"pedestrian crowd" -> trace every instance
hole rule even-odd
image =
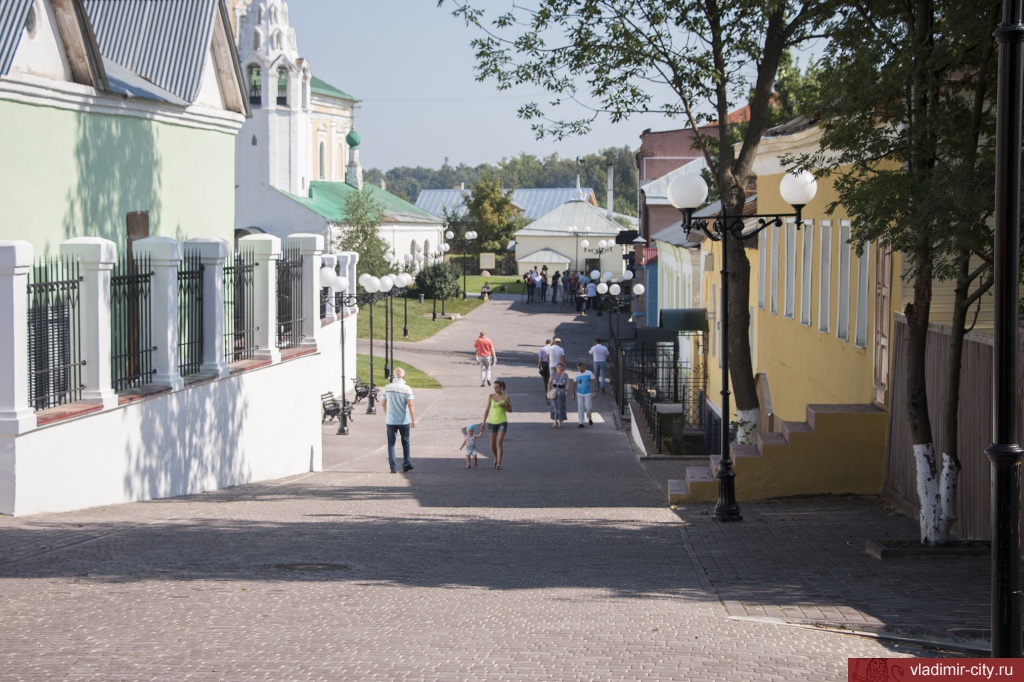
[[[553,428],[561,428],[568,419],[567,404],[570,398],[575,404],[579,429],[593,425],[593,402],[595,393],[604,393],[609,369],[609,349],[599,337],[587,352],[591,356],[592,370],[581,360],[575,363],[576,372],[571,377],[567,369],[566,352],[559,337],[546,339],[537,354],[539,372]],[[475,468],[482,453],[477,441],[486,431],[495,470],[501,470],[504,453],[504,442],[509,426],[509,416],[514,409],[504,381],[492,378],[492,368],[497,362],[497,353],[493,342],[482,329],[474,343],[474,353],[480,369],[480,387],[491,386],[493,390],[487,396],[481,421],[471,423],[461,428],[462,442],[458,449],[466,455],[466,468]],[[412,471],[410,430],[416,426],[413,390],[404,382],[405,372],[402,368],[395,368],[391,381],[384,390],[382,402],[385,411],[389,466],[392,473],[397,473],[396,442],[400,439],[403,450],[403,472]]]
[[[530,304],[550,302],[553,306],[561,301],[568,305],[573,305],[578,314],[586,317],[587,311],[596,311],[601,315],[601,298],[597,286],[599,282],[584,272],[566,271],[567,272],[556,271],[550,276],[547,267],[543,266],[540,270],[534,268],[523,275],[524,292],[524,302]]]

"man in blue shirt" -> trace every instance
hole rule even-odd
[[[399,367],[393,371],[392,380],[383,391],[382,404],[386,412],[385,420],[387,432],[388,450],[388,457],[391,473],[397,473],[397,467],[395,453],[396,436],[400,433],[403,451],[403,471],[407,472],[413,469],[410,457],[411,453],[410,429],[416,427],[416,420],[413,402],[414,398],[413,391],[404,381],[405,370]]]
[[[587,420],[590,425],[593,425],[592,416],[593,393],[594,387],[594,374],[586,369],[585,363],[581,362],[577,366],[578,371],[573,382],[573,395],[577,403],[578,417],[578,428],[584,428],[584,414],[586,414]]]

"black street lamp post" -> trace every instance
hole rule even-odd
[[[780,187],[782,197],[796,209],[793,214],[759,214],[746,216],[730,217],[726,214],[723,201],[721,214],[712,222],[692,217],[694,210],[703,205],[708,193],[707,185],[699,175],[680,174],[671,184],[668,190],[668,199],[683,215],[682,226],[688,237],[691,230],[700,229],[710,240],[721,242],[722,264],[720,273],[721,317],[721,343],[722,391],[721,460],[717,475],[719,487],[717,504],[714,511],[716,519],[723,522],[741,521],[742,517],[735,495],[735,473],[731,455],[729,427],[730,409],[729,371],[728,284],[730,273],[728,266],[728,242],[730,237],[741,240],[751,238],[770,226],[782,226],[784,218],[794,217],[798,229],[802,224],[801,209],[814,198],[816,191],[816,181],[807,171],[796,174],[786,173]],[[745,219],[758,218],[758,227],[745,232]]]
[[[1024,30],[1021,0],[1003,0],[1003,22],[994,33],[998,46],[998,88],[997,92],[995,217],[993,258],[994,268],[993,398],[992,444],[985,450],[990,460],[992,537],[991,654],[993,658],[1019,658],[1022,654],[1022,600],[1020,588],[1020,498],[1021,462],[1024,451],[1019,444],[1017,386],[1019,270],[1022,119],[1022,49]]]
[[[466,257],[470,245],[479,234],[474,231],[469,231],[465,232],[463,238],[455,241],[455,234],[452,230],[448,230],[445,234],[446,239],[450,242],[454,240],[459,247],[459,250],[462,257],[463,271],[463,300],[467,299],[467,289],[466,285],[467,279],[466,262]]]
[[[574,270],[577,272],[582,272],[582,268],[580,266],[580,249],[579,251],[580,238],[586,235],[590,232],[591,228],[587,226],[580,228],[576,226],[569,226],[568,231],[575,237],[576,254],[575,252],[576,258],[574,265]],[[588,245],[588,242],[584,241],[584,246]]]

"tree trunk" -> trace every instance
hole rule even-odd
[[[932,291],[932,250],[926,245],[920,245],[913,254],[914,264],[914,299],[905,309],[908,325],[907,374],[907,415],[913,446],[913,453],[917,469],[917,488],[920,505],[920,532],[922,544],[934,545],[938,534],[940,500],[933,439],[928,410],[926,371],[926,359],[927,337]]]

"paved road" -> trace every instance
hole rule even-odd
[[[794,506],[748,505],[729,542],[715,537],[727,528],[707,521],[707,509],[671,510],[665,505],[664,464],[639,464],[624,431],[615,428],[610,394],[598,397],[594,427],[551,429],[533,355],[541,340],[558,334],[575,360],[606,330],[607,318],[576,318],[564,308],[494,301],[416,347],[399,345],[395,356],[433,373],[445,388],[416,391],[419,425],[414,432],[414,472],[390,475],[383,446],[383,416],[357,413],[349,436],[336,436],[332,425],[325,426],[325,471],[208,494],[55,515],[0,519],[0,679],[21,680],[846,680],[847,657],[936,655],[910,645],[803,625],[814,608],[838,625],[887,623],[872,600],[862,609],[839,588],[820,590],[821,565],[782,560],[757,548],[758,539],[802,528],[769,515],[833,502],[797,501]],[[507,381],[514,405],[502,470],[464,468],[458,427],[482,416],[486,394],[469,350],[480,328],[487,330],[498,346],[498,375]],[[877,501],[835,500],[855,520],[880,512]],[[805,534],[799,556],[831,556],[830,536],[808,547]]]

